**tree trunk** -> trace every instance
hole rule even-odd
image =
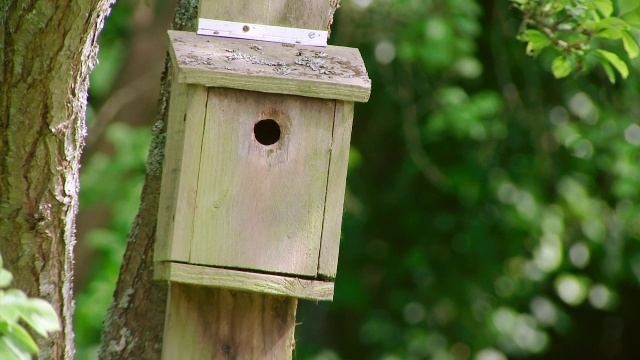
[[[62,320],[62,330],[46,340],[39,339],[41,359],[72,359],[74,353],[72,323],[73,304],[72,295],[72,273],[75,220],[78,204],[79,174],[80,155],[85,135],[85,113],[90,72],[96,62],[97,38],[113,0],[19,0],[1,2],[0,7],[0,251],[4,257],[6,266],[14,275],[14,285],[32,296],[42,297],[50,301]]]
[[[107,315],[103,331],[99,358],[103,360],[110,359],[157,359],[161,357],[162,341],[167,295],[166,282],[153,282],[153,250],[155,242],[156,221],[161,180],[169,91],[171,84],[169,62],[163,76],[158,120],[154,128],[154,134],[147,162],[147,174],[142,192],[140,208],[128,237],[128,243],[112,305]],[[205,17],[259,23],[270,25],[293,26],[308,28],[329,29],[340,0],[300,0],[293,2],[282,0],[268,0],[257,2],[252,0],[224,1],[200,0],[208,5]],[[178,30],[193,30],[197,13],[197,0],[179,0],[173,27]],[[304,26],[303,18],[292,22],[290,9],[295,14],[320,14],[311,25]],[[237,13],[246,16],[262,16],[262,18],[236,19]],[[252,8],[256,11],[245,11]],[[236,11],[228,10],[236,7]]]

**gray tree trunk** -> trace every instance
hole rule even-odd
[[[78,205],[79,173],[80,156],[85,134],[85,113],[90,72],[96,62],[97,38],[113,0],[18,0],[0,2],[0,250],[5,260],[5,266],[14,274],[14,285],[32,296],[42,297],[50,301],[62,320],[62,330],[46,340],[39,339],[40,359],[72,359],[74,353],[72,323],[73,306],[72,273],[75,218]]]

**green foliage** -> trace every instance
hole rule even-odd
[[[112,12],[106,21],[106,25],[100,34],[99,42],[100,48],[98,55],[98,66],[91,72],[89,93],[90,97],[90,106],[94,108],[105,100],[109,93],[126,59],[129,35],[131,31],[131,27],[130,20],[134,9],[134,5],[132,1],[120,1],[112,8]],[[91,123],[92,119],[90,116],[87,121]]]
[[[76,359],[95,359],[100,340],[102,326],[108,309],[111,304],[126,244],[127,236],[139,205],[141,189],[145,174],[145,162],[151,135],[148,128],[134,128],[124,123],[116,121],[108,126],[103,135],[110,147],[85,158],[81,173],[80,211],[91,212],[110,219],[100,226],[90,229],[83,238],[77,240],[92,253],[82,255],[92,257],[86,282],[76,289],[76,310],[74,314],[74,324],[76,352]],[[99,40],[100,49],[98,65],[91,75],[91,83],[88,114],[89,132],[93,131],[91,124],[97,110],[106,100],[125,62],[131,29],[131,21],[136,3],[132,1],[118,1],[107,19]]]
[[[348,189],[335,300],[318,330],[311,310],[300,309],[299,359],[329,348],[341,358],[410,359],[601,358],[610,350],[622,359],[635,353],[625,334],[637,332],[634,304],[640,297],[636,289],[640,280],[638,229],[640,177],[636,164],[640,158],[640,128],[635,120],[638,81],[628,66],[629,78],[615,88],[601,84],[606,78],[598,72],[586,72],[570,81],[556,81],[547,70],[558,76],[575,71],[575,55],[543,49],[555,47],[540,29],[527,29],[529,52],[540,53],[536,62],[529,60],[516,39],[521,21],[502,3],[439,0],[428,2],[376,1],[367,6],[345,4],[332,32],[335,43],[360,48],[374,85],[370,102],[356,108],[352,145],[360,160],[349,169]],[[605,56],[613,71],[627,72],[610,54],[619,49],[597,48],[591,43],[592,56]],[[478,65],[473,77],[459,70],[461,60]],[[442,51],[439,36],[429,36],[435,27],[450,47]],[[390,47],[397,55],[390,61],[385,55]],[[603,332],[611,334],[625,327],[603,341]]]
[[[612,0],[511,0],[514,6],[522,12],[523,16],[518,39],[527,43],[526,51],[528,55],[536,56],[545,49],[551,47],[559,54],[552,63],[552,73],[557,78],[564,78],[574,71],[579,72],[585,70],[591,60],[601,65],[611,83],[615,83],[616,78],[613,69],[617,71],[624,80],[629,74],[627,64],[615,53],[602,49],[603,46],[611,46],[612,40],[620,40],[630,60],[639,56],[640,50],[633,31],[640,29],[638,9],[640,5],[640,0],[621,0],[617,2],[618,8],[617,16],[614,15],[614,5]]]
[[[110,218],[107,226],[90,229],[83,240],[95,253],[91,268],[93,274],[88,283],[76,296],[77,306],[74,321],[78,351],[78,359],[93,358],[99,342],[103,322],[111,302],[126,244],[127,236],[139,205],[141,191],[145,173],[145,161],[151,137],[149,129],[143,128],[135,128],[123,123],[115,122],[108,127],[105,135],[114,150],[113,154],[95,153],[84,167],[81,176],[81,188],[80,199],[81,207],[89,211],[103,207],[107,204]]]
[[[371,100],[356,107],[335,302],[328,304],[300,303],[295,359],[390,359],[629,358],[636,356],[634,335],[640,331],[640,317],[635,307],[640,300],[640,148],[638,60],[620,61],[637,55],[634,29],[640,26],[637,1],[602,1],[580,2],[596,11],[578,13],[579,19],[591,21],[590,28],[579,27],[577,17],[566,20],[551,34],[566,43],[567,50],[558,47],[543,29],[529,23],[522,29],[520,12],[509,12],[505,1],[435,0],[343,0],[331,33],[335,44],[360,48],[374,85]],[[116,154],[97,154],[83,168],[82,206],[89,207],[109,206],[118,220],[90,235],[98,253],[92,283],[79,295],[76,326],[80,350],[96,344],[101,320],[111,297],[130,220],[138,207],[137,195],[144,170],[143,159],[148,140],[144,132],[117,124],[110,134]],[[521,1],[515,5],[523,9],[553,2],[556,13],[530,14],[551,25],[579,2],[560,1],[546,2]],[[606,79],[615,79],[616,71],[628,79],[613,86]],[[559,81],[580,69],[583,76]],[[526,54],[516,37],[527,41]],[[534,62],[527,54],[539,54]]]
[[[36,298],[29,298],[25,293],[18,289],[8,288],[13,279],[11,273],[3,268],[2,258],[0,256],[0,358],[9,360],[14,359],[20,360],[25,359],[31,359],[33,354],[38,353],[38,346],[29,333],[23,326],[21,322],[27,325],[39,335],[46,338],[50,333],[61,330],[58,317],[54,309],[47,301]]]

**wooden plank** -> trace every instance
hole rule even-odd
[[[172,252],[171,256],[172,260],[188,259],[190,254],[190,241],[193,235],[193,223],[198,182],[199,164],[201,153],[202,137],[205,119],[208,89],[202,86],[189,86],[187,97],[187,111],[185,120],[185,132],[182,165],[176,206],[178,210],[176,212]]]
[[[282,360],[291,359],[292,351],[295,345],[294,333],[297,299],[293,298],[241,292],[175,283],[170,283],[169,296],[163,341],[162,359],[168,360],[183,359],[198,360],[203,359],[253,359]]]
[[[178,81],[200,85],[231,88],[273,93],[296,95],[318,98],[363,102],[368,101],[371,85],[361,56],[358,49],[334,46],[323,48],[298,45],[294,47],[276,43],[195,35],[189,32],[169,31],[172,58],[178,67]]]
[[[327,193],[322,238],[318,266],[318,276],[330,278],[335,278],[337,269],[345,191],[350,146],[350,142],[353,119],[353,102],[336,101],[336,108],[333,133],[333,139],[328,176]]]
[[[294,1],[286,0],[263,0],[259,1],[251,0],[234,0],[233,8],[223,1],[204,1],[200,0],[199,16],[205,18],[238,22],[244,22],[267,25],[274,25],[288,27],[312,29],[317,30],[328,30],[328,26],[331,22],[333,12],[328,10],[327,2],[312,0],[298,0]]]
[[[168,136],[165,144],[165,154],[161,188],[158,210],[158,218],[156,236],[156,242],[154,254],[154,261],[171,260],[171,251],[174,229],[174,220],[176,208],[180,170],[182,166],[182,159],[184,139],[184,128],[185,122],[182,120],[185,116],[187,104],[186,99],[187,89],[187,85],[174,81],[172,85],[171,97],[169,102],[167,132],[171,136]],[[185,258],[176,260],[188,260],[188,252]]]
[[[225,269],[186,264],[167,262],[155,263],[154,278],[158,280],[165,280],[173,282],[202,286],[222,288],[233,290],[248,291],[281,296],[286,296],[319,301],[332,301],[334,291],[334,282],[309,280],[290,277],[256,273],[229,269]]]
[[[321,236],[331,141],[336,101],[289,96],[257,93],[230,89],[210,88],[208,99],[195,213],[195,226],[190,258],[190,263],[244,269],[252,269],[281,274],[295,274],[316,277],[317,267]],[[254,126],[260,119],[273,119],[278,123],[281,131],[280,139],[274,144],[266,146],[258,142],[254,133]]]
[[[189,260],[197,186],[197,179],[208,91],[204,86],[191,85],[186,88],[182,85],[176,85],[170,103],[176,110],[170,110],[167,133],[167,144],[165,150],[165,164],[163,175],[159,208],[157,239],[154,260],[159,261],[165,260],[184,261]]]

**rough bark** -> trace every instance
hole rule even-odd
[[[153,281],[153,249],[155,241],[156,221],[163,163],[168,99],[171,80],[168,61],[163,76],[158,121],[154,127],[154,134],[147,163],[147,174],[141,197],[141,205],[128,238],[128,243],[112,305],[107,315],[103,331],[99,356],[100,360],[113,359],[160,359],[167,295],[166,283]],[[194,30],[198,0],[180,0],[177,7],[173,28],[180,30]],[[327,20],[327,29],[332,24],[333,14],[338,6],[339,0],[324,0],[331,15]]]
[[[43,297],[51,302],[61,318],[63,330],[46,340],[40,339],[41,359],[72,359],[74,353],[72,325],[73,304],[72,295],[72,273],[75,218],[78,202],[80,156],[86,131],[84,122],[90,71],[96,62],[97,38],[113,0],[20,0],[0,2],[0,249],[7,267],[14,275],[14,285],[24,290],[31,296]]]
[[[159,103],[158,120],[153,128],[153,137],[147,160],[147,172],[141,195],[141,204],[128,237],[128,243],[122,263],[117,286],[114,295],[114,300],[107,314],[104,325],[100,350],[98,355],[99,359],[159,359],[161,353],[165,311],[168,287],[165,283],[153,281],[153,247],[155,243],[156,220],[164,154],[165,133],[168,101],[171,82],[168,60],[163,73]],[[175,29],[193,29],[193,21],[197,12],[197,0],[179,0],[173,25]]]

